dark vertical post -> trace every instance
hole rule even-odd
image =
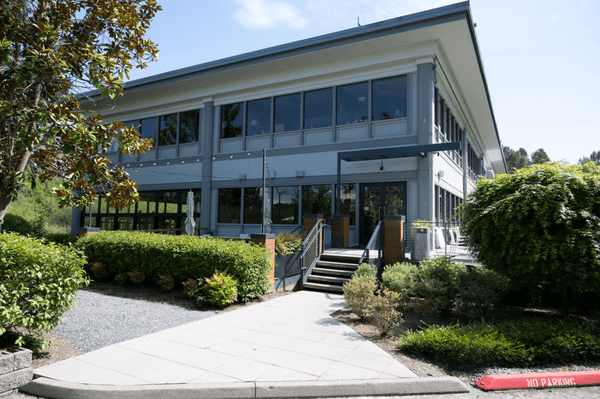
[[[336,198],[336,208],[334,213],[336,214],[340,214],[341,212],[341,158],[339,153],[338,152],[337,163],[337,177]]]
[[[266,194],[265,196],[266,190],[266,178],[265,174],[266,162],[266,149],[263,149],[263,157],[262,178],[262,214],[261,233],[265,234],[265,225],[266,205]]]

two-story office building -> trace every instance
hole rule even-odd
[[[115,152],[107,154],[113,163],[121,163],[139,187],[142,202],[125,210],[112,209],[101,200],[92,209],[92,226],[108,230],[183,229],[186,215],[186,195],[192,189],[196,199],[195,213],[198,232],[232,237],[261,231],[263,150],[266,149],[268,169],[266,182],[273,232],[300,230],[304,214],[350,214],[350,242],[365,245],[380,214],[405,215],[407,220],[446,220],[481,176],[505,173],[505,164],[468,1],[436,9],[367,25],[128,82],[123,97],[101,101],[98,109],[106,120],[116,120],[136,125],[142,137],[154,139],[154,149],[136,157]],[[74,212],[74,230],[89,223],[89,209]],[[460,143],[460,148],[436,152],[435,144]],[[339,171],[340,209],[335,209]]]

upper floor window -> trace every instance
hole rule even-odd
[[[200,110],[191,110],[193,111],[182,112],[179,116],[179,144],[191,143],[199,142],[199,126]]]
[[[243,133],[243,118],[244,114],[243,109],[243,103],[234,103],[236,104],[223,105],[221,108],[221,138],[230,138],[241,137]]]
[[[156,133],[158,125],[158,117],[151,117],[153,118],[142,119],[141,121],[140,136],[143,140],[148,138],[153,140],[153,145],[156,146]]]
[[[373,96],[372,113],[372,120],[382,120],[399,118],[403,118],[407,116],[407,77],[407,75],[377,80],[373,80],[372,98]]]
[[[307,92],[304,95],[304,129],[312,129],[316,128],[329,127],[332,125],[333,108],[333,88],[328,88]]]
[[[160,117],[159,142],[159,146],[175,145],[177,140],[177,113],[163,116]]]
[[[300,93],[277,97],[275,99],[274,120],[274,133],[300,130],[300,114],[301,98]]]
[[[344,86],[339,86],[337,89],[337,114],[336,125],[342,125],[353,124],[368,121],[368,82],[363,82]]]
[[[271,98],[266,99],[256,100],[248,102],[247,107],[247,116],[246,135],[249,136],[266,134],[270,134],[271,108]]]

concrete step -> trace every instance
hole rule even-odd
[[[343,294],[343,290],[342,286],[336,285],[326,284],[307,282],[305,283],[304,284],[304,289],[314,290],[322,292],[331,292]]]
[[[358,268],[358,264],[336,262],[319,260],[316,265],[316,267],[323,267],[335,269],[339,269],[350,270],[354,271]]]
[[[344,277],[351,278],[354,273],[354,270],[345,270],[335,269],[329,268],[315,267],[312,272],[313,276],[315,274],[323,275],[338,276]]]
[[[309,283],[310,282],[319,282],[331,284],[335,284],[342,285],[346,282],[351,280],[349,278],[337,277],[319,275],[311,274],[308,278]]]
[[[358,265],[359,261],[360,261],[360,257],[350,256],[346,256],[332,255],[322,254],[320,259],[324,261],[335,262],[354,264]]]

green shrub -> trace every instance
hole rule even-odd
[[[128,278],[126,273],[120,273],[115,276],[115,280],[119,285],[123,285],[127,282]]]
[[[457,264],[453,262],[451,257],[444,256],[434,258],[421,262],[419,272],[417,273],[418,279],[416,286],[416,290],[418,295],[425,299],[427,305],[424,311],[428,316],[436,316],[443,313],[447,313],[453,309],[459,290],[459,278],[464,269],[464,265]]]
[[[568,308],[572,293],[577,294],[586,290],[599,291],[600,285],[600,167],[591,163],[584,165],[568,165],[561,163],[549,163],[518,170],[513,174],[504,174],[490,180],[484,179],[478,183],[461,207],[462,231],[467,238],[467,244],[474,255],[483,265],[513,280],[521,282],[531,287],[543,286],[560,287],[563,294],[563,307]]]
[[[0,315],[1,313],[0,336],[8,329],[13,330],[18,327],[32,329],[33,350],[37,351],[46,348],[49,344],[42,334],[43,331],[51,331],[62,319],[63,314],[73,306],[75,294],[82,284],[88,285],[89,281],[82,267],[86,262],[82,252],[74,248],[69,248],[51,243],[45,244],[33,238],[20,236],[13,233],[0,234]],[[22,345],[25,341],[24,332],[19,329],[15,344]]]
[[[210,278],[205,279],[206,284],[205,285],[206,299],[210,304],[222,307],[230,304],[236,301],[238,293],[237,286],[237,282],[231,275],[218,271]]]
[[[165,275],[160,275],[158,280],[158,284],[160,287],[162,291],[170,291],[174,286],[174,280],[171,276]]]
[[[526,367],[562,364],[572,362],[600,362],[600,324],[573,318],[539,317],[496,323],[488,323],[482,322],[444,327],[433,325],[422,331],[409,333],[398,341],[398,349],[445,362],[451,361],[456,365],[470,368],[482,365],[489,367],[505,366],[516,367]]]
[[[4,217],[4,222],[2,226],[3,231],[16,233],[22,235],[30,235],[34,236],[34,230],[33,225],[29,221],[22,217],[11,213],[7,213]]]
[[[64,245],[68,246],[69,244],[73,244],[77,241],[78,237],[68,233],[56,233],[52,234],[48,234],[44,236],[43,241],[48,242],[53,242],[57,244]]]
[[[383,271],[381,285],[382,289],[386,289],[396,293],[398,296],[399,304],[399,308],[403,309],[407,309],[410,297],[414,296],[416,292],[415,286],[417,281],[419,268],[407,262],[402,263],[397,263],[392,265],[388,265]]]
[[[343,286],[343,293],[346,305],[350,310],[362,319],[369,314],[369,311],[374,293],[377,287],[376,278],[376,272],[373,266],[366,264],[360,265],[350,281],[346,282]]]
[[[266,291],[271,283],[268,274],[273,265],[263,246],[250,246],[245,242],[206,237],[161,235],[138,232],[110,231],[103,231],[98,234],[87,236],[77,241],[76,247],[83,249],[90,259],[108,265],[111,275],[129,272],[136,269],[144,273],[147,278],[156,281],[159,275],[170,275],[179,283],[191,278],[202,280],[213,275],[218,270],[228,273],[238,281],[238,293],[240,301],[247,301],[251,298]]]
[[[462,270],[459,276],[459,286],[458,297],[456,301],[456,311],[461,315],[473,318],[489,312],[500,300],[508,285],[508,280],[493,271],[480,267],[473,267],[475,268]]]
[[[372,296],[368,305],[367,314],[374,319],[373,320],[380,330],[382,335],[387,335],[388,332],[401,321],[402,315],[397,309],[398,309],[400,302],[398,294],[392,291],[384,289],[379,292],[379,295]]]
[[[184,282],[182,283],[184,294],[190,298],[194,297],[195,293],[198,288],[198,282],[194,279],[189,278]]]
[[[275,238],[275,245],[276,255],[285,255],[302,252],[302,245],[303,239],[302,235],[296,233],[280,232]]]
[[[127,273],[127,275],[132,282],[137,285],[142,285],[143,281],[145,280],[145,276],[144,273],[136,269],[132,271]]]

